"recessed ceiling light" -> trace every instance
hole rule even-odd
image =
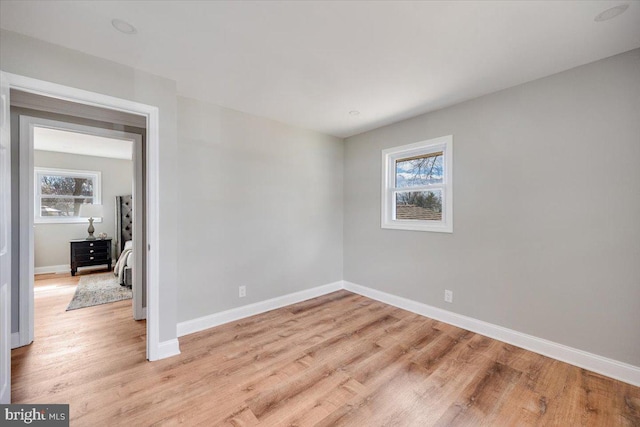
[[[351,110],[353,111],[349,111],[349,115],[354,116],[356,116],[360,114],[360,112],[356,110]]]
[[[624,12],[629,8],[629,4],[623,4],[607,9],[597,15],[594,19],[595,22],[601,22],[609,20],[614,18],[618,16]]]
[[[121,32],[125,34],[132,35],[137,33],[137,29],[132,25],[122,20],[118,19],[113,19],[111,22],[114,28]]]

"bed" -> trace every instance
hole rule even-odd
[[[114,268],[114,273],[118,278],[118,282],[123,286],[132,287],[133,245],[132,239],[133,237],[133,221],[132,198],[131,194],[122,196],[116,196],[115,207],[116,212],[115,231],[115,241],[117,261]]]

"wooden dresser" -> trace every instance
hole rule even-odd
[[[89,240],[84,239],[70,240],[70,251],[71,273],[73,277],[76,274],[78,267],[83,267],[107,264],[110,271],[112,267],[112,238],[107,238],[103,239]]]

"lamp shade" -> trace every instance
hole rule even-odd
[[[103,215],[103,206],[98,204],[81,204],[79,211],[79,216],[85,218],[101,218]]]

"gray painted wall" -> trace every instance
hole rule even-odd
[[[177,229],[178,219],[177,192],[177,176],[174,166],[177,147],[177,115],[176,82],[116,63],[11,32],[2,30],[0,34],[0,63],[3,71],[126,99],[158,107],[160,116],[159,179],[159,260],[160,267],[159,280],[160,317],[159,322],[160,342],[176,338],[176,325],[178,276],[176,259],[177,255]],[[15,312],[15,307],[12,311],[12,320]],[[12,297],[17,290],[12,289]]]
[[[626,53],[347,139],[345,149],[345,244],[344,275],[346,280],[638,366],[640,363],[640,49]],[[380,229],[381,149],[450,134],[454,137],[454,234],[390,230]],[[443,303],[444,288],[454,290],[454,304]]]
[[[100,223],[94,222],[95,234],[105,232],[113,238],[115,234],[115,196],[132,194],[133,172],[133,161],[44,151],[36,150],[34,154],[34,166],[39,167],[47,167],[64,169],[97,171],[101,172],[101,192],[104,217]],[[36,268],[69,264],[69,239],[85,238],[87,234],[88,223],[77,224],[36,223],[34,230],[34,263]]]
[[[176,165],[179,187],[178,204],[181,208],[178,238],[178,265],[180,280],[178,321],[183,321],[263,300],[337,281],[342,279],[343,143],[340,139],[301,129],[190,99],[178,98],[178,130],[179,148]],[[247,298],[238,298],[239,285],[247,285]]]

